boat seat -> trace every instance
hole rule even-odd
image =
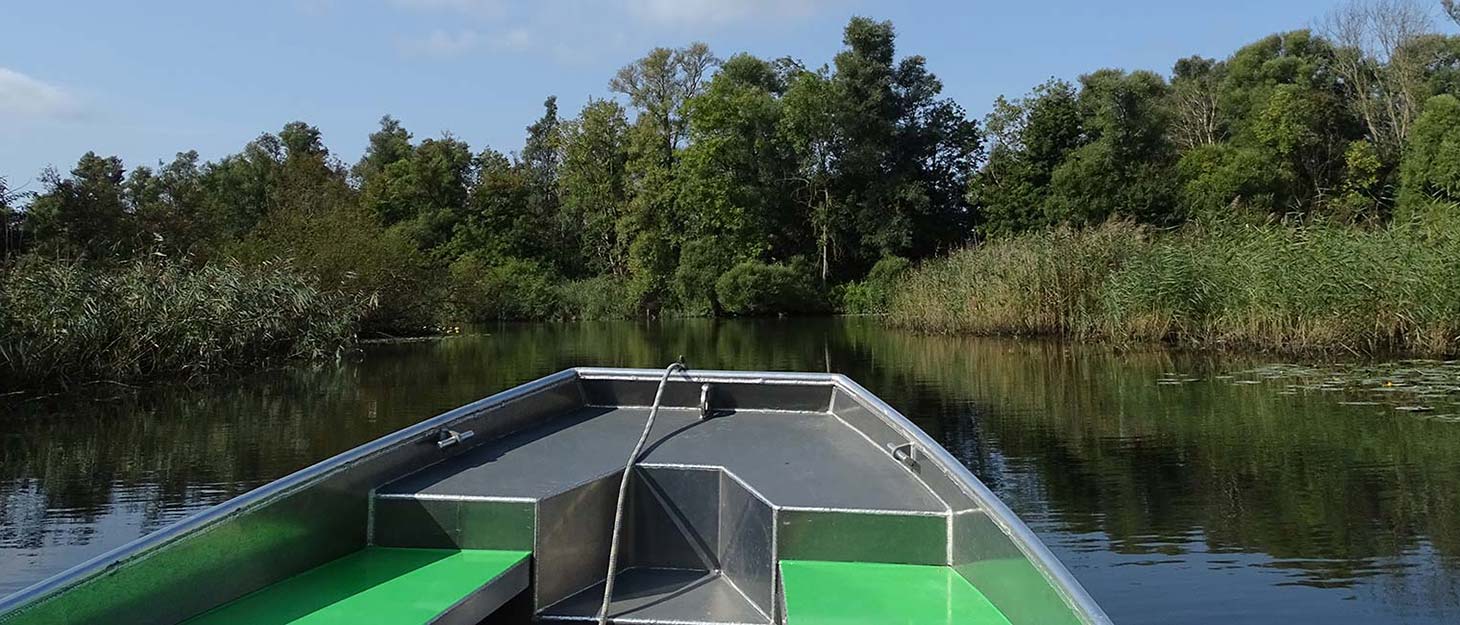
[[[877,563],[782,560],[780,564],[786,625],[1009,625],[1010,621],[980,591],[949,567]]]
[[[184,625],[363,625],[375,623],[397,625],[438,623],[477,623],[528,587],[529,551],[420,549],[369,547],[269,586],[186,621]]]

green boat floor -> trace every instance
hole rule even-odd
[[[463,598],[529,557],[528,551],[452,550],[369,547],[299,574],[189,620],[184,625],[249,625],[425,624]]]
[[[1009,621],[982,593],[949,567],[856,562],[780,561],[786,611],[786,625],[1009,625]]]

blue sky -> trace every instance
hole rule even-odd
[[[850,0],[259,0],[235,2],[153,0],[144,2],[7,0],[0,19],[0,172],[13,186],[36,190],[35,176],[48,164],[67,171],[85,150],[122,156],[128,165],[149,164],[194,147],[208,160],[236,151],[251,138],[298,118],[320,126],[329,147],[349,163],[356,160],[381,114],[393,114],[420,139],[448,130],[476,147],[516,150],[546,95],[558,94],[565,115],[575,114],[589,96],[605,97],[611,73],[651,48],[704,40],[721,56],[743,51],[766,57],[791,55],[820,66],[840,48],[840,30],[852,14],[894,21],[900,54],[923,54],[946,87],[945,93],[981,117],[998,94],[1018,95],[1050,76],[1071,78],[1101,67],[1145,68],[1167,72],[1175,59],[1192,54],[1225,56],[1242,44],[1274,31],[1306,27],[1337,5],[1336,0],[1113,1],[1031,0],[953,0],[890,2]]]

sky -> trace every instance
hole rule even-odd
[[[852,15],[893,21],[900,55],[922,54],[950,97],[981,118],[997,95],[1019,96],[1049,77],[1072,79],[1104,66],[1168,72],[1175,59],[1194,54],[1225,57],[1243,44],[1277,31],[1307,27],[1339,4],[1337,0],[1110,1],[1030,0],[530,0],[327,0],[173,1],[0,0],[0,172],[14,189],[39,191],[38,175],[48,165],[66,172],[88,150],[122,157],[128,166],[170,160],[176,152],[196,148],[205,160],[237,152],[248,140],[299,119],[320,127],[328,147],[347,163],[357,160],[382,114],[394,115],[419,139],[450,132],[478,149],[519,150],[528,124],[540,116],[544,97],[557,94],[564,117],[574,115],[590,97],[609,97],[608,80],[616,70],[654,47],[705,41],[722,58],[742,51],[769,58],[791,55],[814,67],[828,62],[841,47],[841,30]]]

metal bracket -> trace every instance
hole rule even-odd
[[[919,449],[913,442],[909,442],[901,444],[889,443],[886,445],[890,456],[899,462],[910,468],[918,466],[920,454]]]
[[[444,449],[462,442],[474,436],[474,431],[470,430],[463,431],[459,431],[448,429],[444,429],[439,432],[436,444],[439,449]]]

